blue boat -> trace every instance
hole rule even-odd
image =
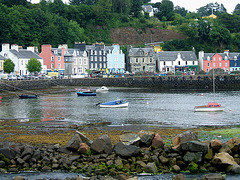
[[[124,101],[119,99],[116,100],[108,102],[96,104],[98,105],[102,108],[121,108],[128,107],[129,102]]]
[[[38,95],[28,95],[24,94],[26,95],[22,94],[18,96],[20,97],[18,98],[23,99],[33,99],[38,97]]]
[[[96,93],[95,93],[91,91],[85,91],[81,92],[81,91],[76,93],[78,94],[76,95],[81,96],[96,96]]]

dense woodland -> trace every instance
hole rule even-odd
[[[148,0],[69,0],[69,4],[65,4],[60,0],[54,0],[53,2],[46,0],[42,0],[37,4],[32,4],[26,0],[0,0],[0,43],[18,44],[24,47],[29,46],[37,46],[39,47],[43,44],[50,44],[56,47],[60,44],[67,44],[72,48],[75,42],[85,42],[89,44],[96,42],[103,42],[109,46],[113,43],[110,37],[110,28],[131,27],[141,30],[143,32],[148,28],[169,29],[187,35],[187,38],[182,40],[176,39],[162,43],[163,50],[190,50],[194,47],[196,51],[204,50],[206,52],[223,52],[226,48],[233,52],[240,52],[240,4],[236,4],[235,11],[231,14],[227,13],[223,4],[212,3],[199,8],[197,12],[190,12],[183,7],[175,6],[171,0],[162,0],[161,3],[151,4],[153,7],[158,8],[159,12],[155,16],[150,18],[148,13],[141,13],[143,4],[150,4]],[[203,19],[202,17],[213,13],[217,15],[217,19]]]

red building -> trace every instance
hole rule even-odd
[[[224,70],[226,72],[230,72],[230,61],[229,57],[227,53],[209,53],[199,52],[199,65],[203,67],[200,68],[206,72],[210,72],[209,71],[214,68],[215,69],[219,68]]]
[[[65,49],[64,47],[58,48],[52,48],[52,46],[50,45],[42,45],[41,48],[41,53],[38,55],[43,58],[43,64],[47,66],[47,72],[51,72],[56,71],[60,73],[64,73],[64,59]]]

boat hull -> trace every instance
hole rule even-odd
[[[77,95],[80,96],[96,96],[96,93],[90,92],[77,92]]]
[[[194,109],[195,112],[219,112],[224,111],[224,107],[214,107],[200,106],[196,106]]]
[[[22,99],[34,99],[38,97],[37,95],[19,95],[19,98]]]
[[[114,105],[106,104],[100,104],[99,106],[102,108],[123,108],[128,107],[128,103],[129,104],[127,101],[126,103],[118,104],[112,104]]]

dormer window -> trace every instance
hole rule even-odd
[[[237,56],[234,56],[234,60],[236,61],[237,60]]]
[[[225,56],[225,60],[227,60],[227,56]]]
[[[57,54],[57,50],[54,50],[54,54]]]
[[[208,55],[207,60],[210,61],[210,57]]]

